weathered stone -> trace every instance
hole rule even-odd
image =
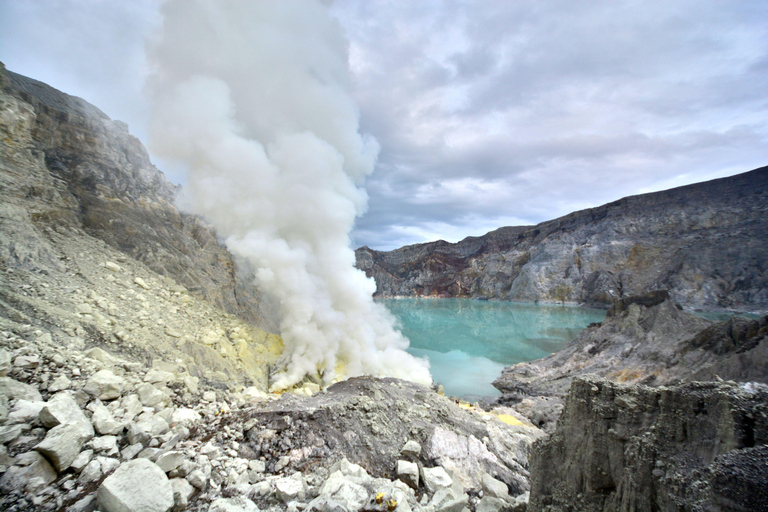
[[[33,402],[42,402],[42,397],[37,389],[33,386],[19,382],[9,377],[0,377],[0,395],[4,395],[9,399],[21,399]]]
[[[320,492],[320,496],[326,499],[332,499],[342,504],[348,510],[357,510],[367,502],[368,498],[368,492],[363,486],[352,481],[346,477],[339,471],[331,474],[321,487]]]
[[[165,474],[157,465],[146,459],[136,459],[123,464],[111,475],[104,480],[98,490],[97,495],[98,503],[103,512],[124,512],[131,511],[154,512],[166,512],[174,506],[173,489]]]
[[[121,456],[123,460],[128,460],[132,459],[138,455],[145,447],[139,442],[139,443],[132,444],[124,448],[121,452]]]
[[[190,426],[201,419],[201,415],[192,409],[182,407],[175,410],[171,417],[171,425],[177,425]]]
[[[56,393],[61,391],[66,390],[71,388],[71,381],[64,375],[59,375],[49,384],[47,389],[49,393]]]
[[[29,423],[37,420],[41,411],[45,404],[44,402],[35,401],[35,402],[22,399],[18,399],[12,408],[8,416],[8,423]]]
[[[125,411],[126,416],[130,418],[136,417],[143,412],[143,406],[140,401],[137,394],[133,394],[123,397],[121,404]]]
[[[83,450],[78,454],[70,465],[71,468],[76,472],[81,472],[87,465],[91,460],[93,456],[94,452],[93,450]]]
[[[124,425],[120,422],[116,420],[106,407],[101,404],[94,405],[93,411],[92,422],[97,433],[104,435],[117,435],[124,429]]]
[[[94,482],[100,479],[102,474],[101,467],[101,463],[97,460],[91,460],[85,467],[81,472],[78,478],[78,482],[83,483],[87,483]]]
[[[5,493],[9,493],[14,490],[23,489],[30,493],[35,493],[52,482],[57,478],[57,474],[55,470],[46,459],[36,452],[29,452],[25,455],[26,459],[23,465],[16,465],[10,466],[0,478],[0,490]]]
[[[175,380],[175,376],[169,372],[156,369],[153,368],[148,371],[145,376],[143,380],[148,383],[153,384],[161,383],[162,384],[166,384],[171,381]]]
[[[400,455],[407,458],[418,458],[421,452],[421,445],[417,442],[413,440],[409,440],[403,447],[400,452]]]
[[[259,512],[259,510],[255,503],[248,499],[242,496],[238,496],[231,498],[221,498],[214,500],[208,508],[208,512]]]
[[[278,498],[285,503],[296,500],[303,501],[305,497],[306,484],[302,479],[301,473],[296,473],[290,477],[280,478],[274,481],[275,490]]]
[[[93,437],[92,429],[90,432],[81,425],[77,423],[69,423],[59,425],[49,430],[45,438],[34,448],[51,461],[53,465],[59,473],[67,469],[75,459],[78,454],[85,443]]]
[[[138,397],[143,406],[149,407],[153,407],[161,402],[165,399],[165,395],[153,385],[148,383],[143,383],[137,389]]]
[[[195,492],[195,488],[186,480],[183,478],[172,478],[170,481],[174,496],[175,509],[182,510],[188,506],[189,500]]]
[[[96,437],[92,439],[91,444],[92,448],[97,452],[106,452],[109,454],[117,454],[117,437],[112,435],[106,435],[104,436]]]
[[[109,370],[101,370],[93,375],[89,380],[83,390],[87,393],[101,400],[112,400],[120,397],[124,384],[124,379],[116,375]]]
[[[0,377],[5,377],[9,372],[12,366],[11,359],[11,354],[4,349],[0,349]]]
[[[93,428],[91,423],[80,408],[77,402],[72,395],[66,392],[60,392],[49,399],[40,410],[39,417],[40,422],[46,427],[51,428],[61,424],[72,423],[76,423],[80,425],[86,433],[93,436]]]
[[[13,363],[15,367],[26,369],[34,369],[40,366],[40,360],[39,356],[35,355],[21,355],[16,357]]]
[[[22,432],[22,425],[18,424],[12,425],[0,426],[0,444],[6,444],[12,442],[20,436]]]
[[[398,460],[396,467],[396,474],[399,479],[414,489],[418,489],[419,481],[419,469],[417,464],[415,463],[403,460]]]
[[[509,504],[504,500],[500,498],[493,496],[484,496],[477,505],[476,512],[498,512],[509,507]]]
[[[167,473],[177,468],[181,463],[184,457],[183,453],[179,451],[172,451],[161,454],[157,459],[156,463],[163,471]]]
[[[502,482],[494,478],[491,475],[485,474],[482,477],[482,487],[485,496],[489,496],[505,500],[509,499],[508,487]]]
[[[204,489],[206,485],[207,481],[205,475],[202,471],[198,469],[191,472],[187,477],[187,481],[197,489]]]
[[[422,468],[422,476],[424,484],[428,491],[433,493],[441,488],[450,488],[453,483],[451,478],[443,467],[438,466],[431,468]]]

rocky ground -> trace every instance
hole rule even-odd
[[[487,412],[447,399],[428,389],[404,381],[361,378],[347,380],[322,391],[309,383],[292,394],[278,396],[250,387],[236,391],[215,389],[190,376],[185,367],[158,359],[148,366],[115,352],[54,341],[50,333],[29,324],[2,331],[0,360],[0,507],[4,510],[145,511],[194,510],[222,511],[261,510],[426,510],[524,510],[530,485],[527,471],[529,446],[543,434],[514,411],[502,408]]]
[[[533,226],[503,227],[480,237],[469,237],[455,244],[440,241],[408,246],[390,251],[379,251],[364,247],[356,250],[357,266],[376,280],[378,297],[458,297],[582,304],[608,307],[616,299],[658,290],[668,290],[673,300],[689,309],[724,310],[752,312],[768,311],[768,284],[766,247],[768,243],[768,166],[739,175],[656,193],[628,197],[600,207],[577,212]]]

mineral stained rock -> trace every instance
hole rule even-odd
[[[592,377],[574,379],[556,430],[551,436],[534,444],[531,459],[531,488],[529,511],[574,512],[653,510],[660,512],[701,511],[724,512],[748,511],[757,512],[768,510],[768,386],[727,383],[692,383],[669,387],[627,386]]]
[[[627,197],[600,207],[576,212],[535,226],[503,227],[479,237],[469,237],[455,244],[439,241],[409,246],[386,252],[363,247],[356,251],[357,267],[376,280],[376,297],[419,297],[424,296],[486,298],[520,301],[538,301],[610,305],[614,299],[661,289],[669,290],[672,300],[688,308],[754,310],[768,310],[768,277],[764,270],[768,262],[768,166],[739,175],[650,194]]]

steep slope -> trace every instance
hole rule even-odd
[[[217,240],[215,231],[199,218],[180,213],[174,204],[176,189],[150,161],[146,149],[128,130],[124,123],[110,120],[103,112],[81,99],[63,93],[45,84],[6,70],[0,64],[0,119],[2,134],[2,208],[0,261],[10,267],[22,266],[28,269],[48,270],[62,267],[49,244],[39,233],[47,227],[74,228],[103,241],[160,274],[172,278],[196,295],[247,321],[271,328],[275,322],[266,303],[251,283],[253,278]]]
[[[377,281],[377,296],[429,296],[486,298],[521,301],[540,301],[610,305],[614,299],[666,288],[674,301],[688,308],[750,310],[768,310],[768,191],[768,166],[739,175],[655,193],[628,197],[600,207],[576,212],[535,226],[502,228],[480,237],[470,237],[455,244],[442,241],[410,246],[387,252],[376,251],[365,247],[356,250],[357,266]]]

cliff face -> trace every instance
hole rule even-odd
[[[690,308],[752,310],[768,310],[768,197],[768,166],[739,175],[656,193],[628,197],[600,207],[581,211],[535,226],[502,228],[480,237],[470,237],[455,244],[440,241],[381,252],[364,247],[356,250],[357,266],[377,282],[377,296],[430,296],[486,298],[520,301],[544,301],[609,305],[614,299],[666,288],[675,302]]]
[[[79,98],[73,97],[35,80],[7,71],[0,69],[0,129],[2,133],[2,209],[0,259],[6,266],[45,270],[61,268],[61,263],[41,233],[46,228],[74,228],[103,241],[160,274],[172,278],[195,295],[249,322],[273,329],[274,321],[266,303],[252,284],[253,276],[237,265],[232,256],[217,240],[215,231],[198,217],[180,213],[174,205],[175,188],[152,164],[144,146],[129,133],[125,123],[110,120],[103,112]]]
[[[531,492],[528,511],[566,512],[629,511],[763,511],[768,510],[768,475],[765,470],[768,453],[768,387],[759,384],[695,383],[672,387],[625,386],[594,378],[582,378],[574,380],[556,430],[550,437],[536,443],[531,456]]]

